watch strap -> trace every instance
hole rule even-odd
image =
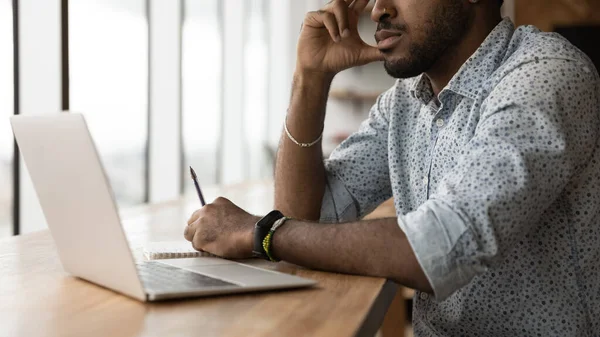
[[[268,255],[264,248],[263,243],[264,239],[269,233],[272,227],[276,221],[284,217],[282,213],[276,210],[273,210],[265,216],[258,221],[255,225],[254,233],[253,252],[253,256],[262,258],[267,260],[271,260]]]

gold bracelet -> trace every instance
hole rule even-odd
[[[301,143],[299,142],[292,136],[287,127],[287,115],[284,122],[284,129],[289,139],[297,145],[303,148],[308,148],[313,146],[318,143],[322,139],[323,135],[322,131],[321,134],[315,141],[308,143]]]

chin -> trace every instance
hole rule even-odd
[[[419,75],[423,72],[419,72],[415,67],[411,67],[410,62],[404,58],[392,57],[386,57],[384,63],[384,67],[386,71],[391,77],[401,79],[414,77]]]
[[[384,54],[384,67],[388,74],[394,78],[403,79],[415,77],[420,75],[428,70],[433,63],[434,58],[430,57],[430,55],[422,55],[419,53],[403,53],[397,52],[394,54],[392,53]]]

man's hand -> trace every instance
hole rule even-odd
[[[376,61],[383,60],[383,56],[378,49],[365,43],[358,34],[358,23],[359,17],[369,2],[369,0],[332,0],[325,7],[318,11],[308,13],[304,20],[298,44],[297,71],[310,72],[316,72],[330,75],[334,75],[343,70]]]
[[[193,247],[197,250],[201,251],[205,251],[215,255],[227,258],[239,259],[252,257],[254,225],[260,218],[246,212],[227,199],[220,197],[213,202],[194,212],[188,221],[188,225],[185,229],[184,236],[187,240],[192,242]]]

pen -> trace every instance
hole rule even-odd
[[[198,195],[200,202],[202,206],[205,206],[206,204],[199,185],[196,174],[192,167],[190,165],[190,171],[191,177],[194,183],[196,191]]]

